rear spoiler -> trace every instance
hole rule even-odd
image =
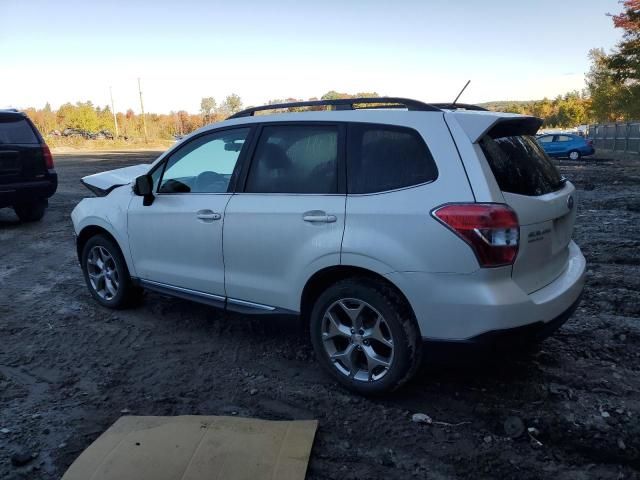
[[[468,112],[450,112],[444,114],[455,119],[468,136],[472,143],[478,142],[483,136],[488,135],[493,138],[520,135],[535,135],[542,124],[543,120],[537,117],[512,114],[488,112]]]

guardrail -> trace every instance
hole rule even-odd
[[[640,154],[640,122],[628,122],[624,123],[614,123],[589,125],[587,134],[587,138],[592,140],[595,148],[616,151]]]

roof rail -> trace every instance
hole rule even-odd
[[[248,108],[226,118],[231,119],[252,116],[258,111],[273,110],[296,107],[333,106],[338,110],[351,110],[373,108],[404,108],[414,111],[440,111],[440,107],[411,99],[396,97],[361,97],[359,98],[325,100],[315,100],[294,102],[266,105]],[[365,104],[367,105],[360,107],[355,106]]]
[[[0,109],[0,112],[9,112],[20,113],[20,111],[18,109],[14,108],[2,108],[4,109]]]
[[[431,105],[440,109],[453,110],[458,109],[478,111],[489,111],[485,108],[477,105],[470,104],[454,103],[432,103]]]

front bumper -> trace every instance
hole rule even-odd
[[[385,276],[405,294],[415,313],[423,340],[470,342],[481,340],[483,335],[490,337],[499,337],[498,333],[523,328],[520,332],[550,329],[566,320],[558,320],[566,314],[567,319],[573,312],[572,307],[576,306],[584,287],[586,262],[578,246],[571,241],[567,265],[562,274],[552,282],[539,290],[526,294],[511,277],[511,266],[492,269],[481,269],[471,274],[454,274],[414,272],[395,272]]]

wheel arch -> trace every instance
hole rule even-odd
[[[301,294],[300,301],[300,316],[304,321],[308,321],[313,307],[313,301],[327,288],[331,285],[339,281],[347,278],[360,277],[368,278],[382,282],[394,290],[410,310],[415,319],[415,313],[408,299],[397,285],[384,276],[376,272],[366,268],[349,265],[337,265],[324,268],[316,272],[307,280]]]
[[[104,235],[116,244],[122,253],[126,264],[126,256],[121,244],[110,231],[102,226],[93,224],[84,227],[79,233],[76,240],[76,249],[79,262],[82,263],[82,252],[89,239],[96,235],[100,234]]]

